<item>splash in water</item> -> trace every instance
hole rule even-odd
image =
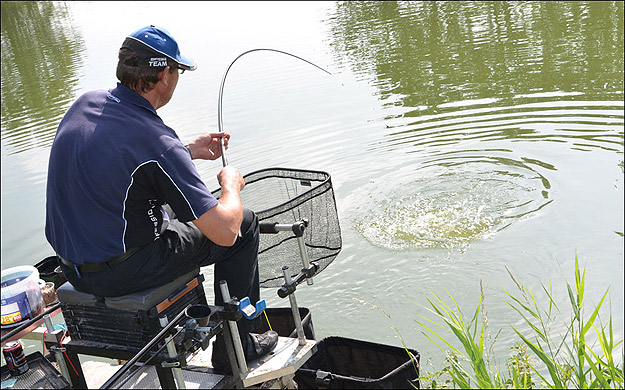
[[[473,241],[486,238],[509,225],[513,219],[517,219],[539,209],[550,201],[544,197],[544,187],[536,189],[532,184],[536,179],[518,173],[502,172],[486,174],[476,171],[465,170],[459,172],[429,175],[405,184],[400,184],[390,187],[402,189],[385,197],[381,194],[371,195],[371,203],[364,207],[364,213],[356,219],[355,228],[369,241],[375,245],[394,250],[401,250],[415,248],[465,248]]]

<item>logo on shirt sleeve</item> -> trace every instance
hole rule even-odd
[[[154,211],[157,205],[155,200],[150,199],[149,201],[150,207],[147,212],[148,217],[153,224],[154,230],[154,234],[155,240],[159,238],[160,236],[159,221]]]
[[[116,103],[120,103],[121,101],[120,99],[109,93],[107,94],[107,98],[116,102]]]

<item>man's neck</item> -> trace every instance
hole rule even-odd
[[[164,103],[162,103],[160,97],[163,95],[161,95],[155,90],[158,88],[154,88],[149,91],[145,92],[138,92],[138,94],[145,98],[152,106],[155,110],[159,109],[160,107],[164,106]]]

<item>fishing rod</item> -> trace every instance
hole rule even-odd
[[[293,54],[283,51],[274,49],[262,48],[257,48],[246,51],[242,53],[233,60],[228,67],[225,72],[222,79],[219,91],[218,104],[218,129],[220,133],[223,133],[222,108],[222,101],[223,91],[225,83],[226,77],[230,69],[237,60],[243,56],[252,52],[261,51],[267,51],[280,53],[288,55],[296,58],[312,65],[330,75],[333,75],[329,71],[305,59]],[[220,138],[221,150],[222,162],[224,167],[228,165],[227,160],[225,156],[225,147],[224,143],[223,138]]]

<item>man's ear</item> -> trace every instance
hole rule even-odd
[[[159,81],[162,81],[166,86],[168,82],[167,80],[166,73],[169,73],[170,67],[168,66],[166,66],[162,71],[158,73],[158,77]]]

